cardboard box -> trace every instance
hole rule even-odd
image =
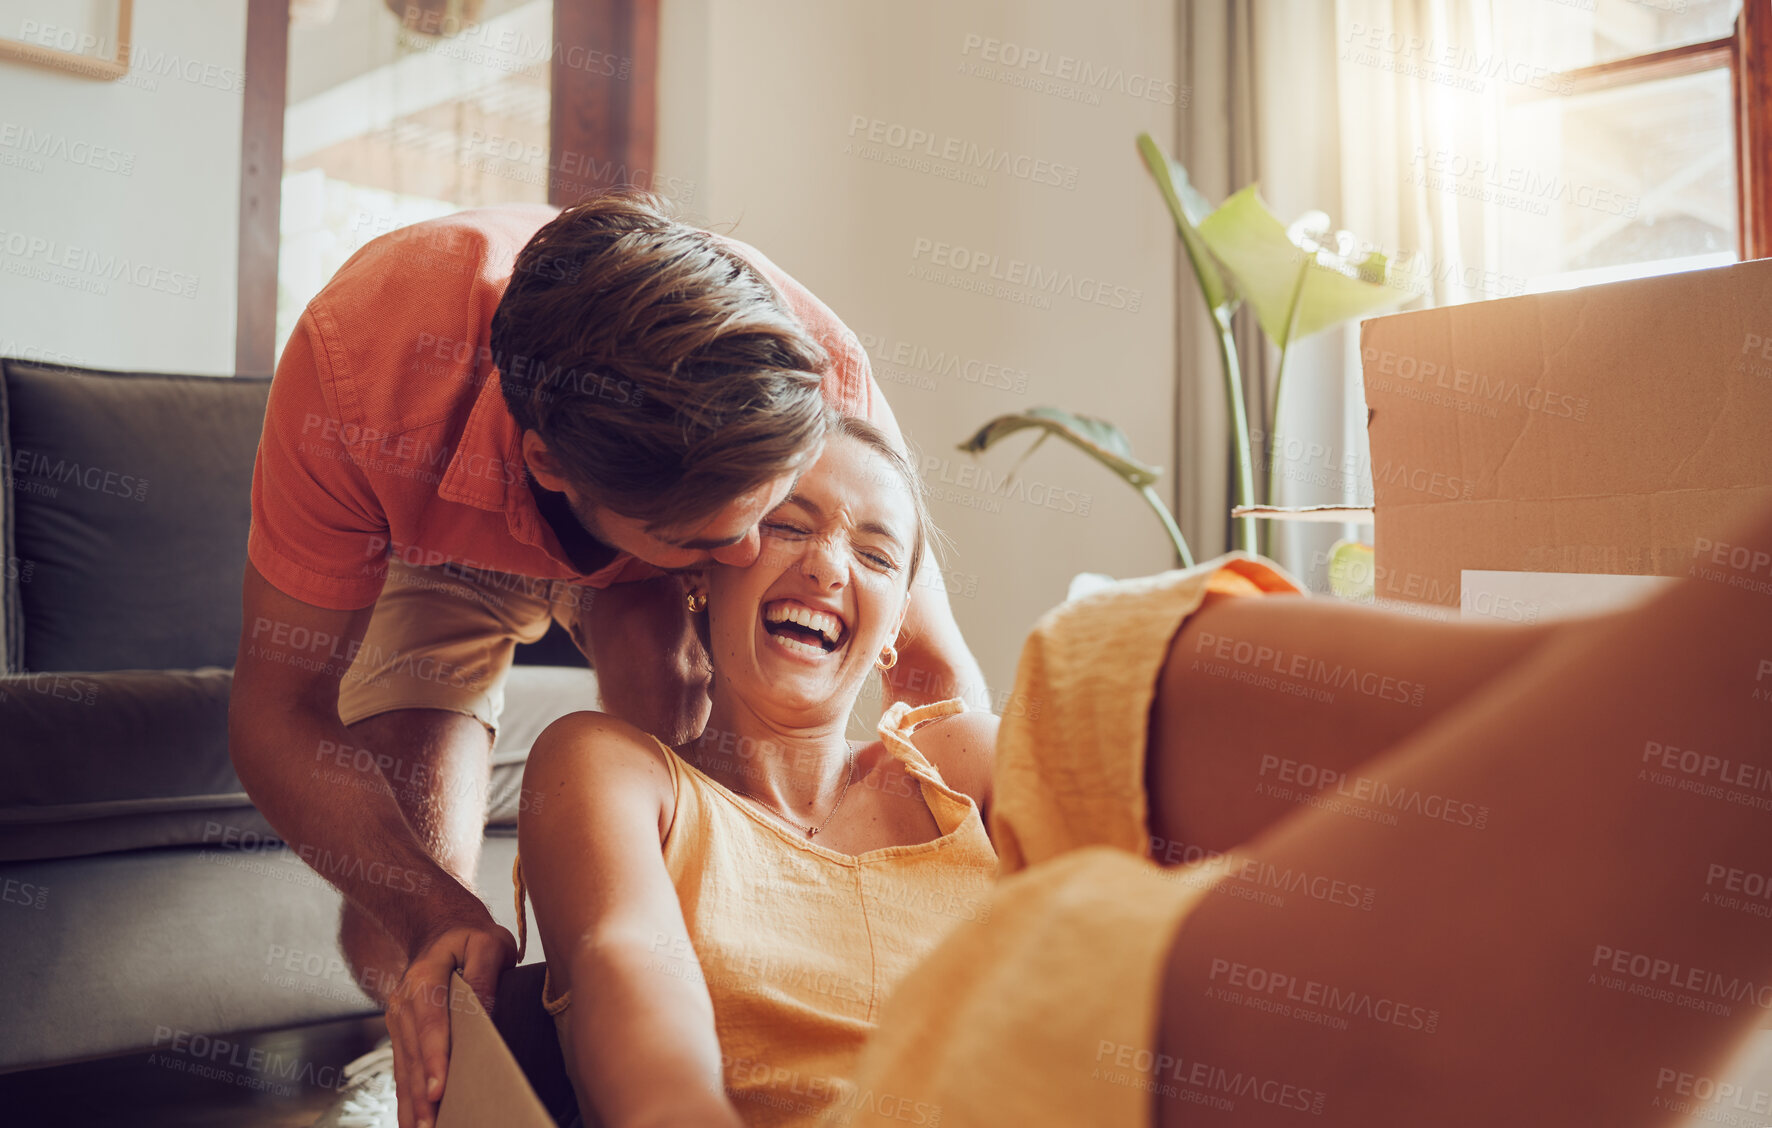
[[[1772,259],[1632,281],[1385,316],[1362,323],[1361,344],[1374,487],[1377,599],[1457,606],[1465,570],[1684,576],[1718,549],[1713,541],[1757,511],[1772,508],[1772,265]]]
[[[493,1124],[503,1128],[555,1128],[553,1122],[489,1017],[458,971],[451,979],[451,1053],[444,1095],[438,1109],[436,1128],[482,1128]]]

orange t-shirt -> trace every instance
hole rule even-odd
[[[570,581],[599,588],[660,573],[626,553],[590,576],[574,568],[530,494],[517,424],[506,409],[490,344],[490,323],[522,246],[558,211],[544,205],[509,205],[461,212],[382,235],[357,252],[309,304],[281,357],[272,386],[253,477],[248,558],[270,584],[300,601],[330,609],[356,609],[375,602],[391,556],[420,567],[442,565]],[[824,397],[835,408],[898,433],[856,335],[814,295],[756,250],[737,240],[721,240],[767,275],[833,360],[822,381]]]

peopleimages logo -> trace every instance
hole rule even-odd
[[[107,495],[138,501],[146,500],[149,484],[146,478],[37,452],[21,447],[14,451],[10,460],[0,466],[0,481],[22,491],[53,498],[59,494],[58,485],[72,486]]]
[[[1014,85],[1027,85],[1040,92],[1053,93],[1091,104],[1099,104],[1101,92],[1111,92],[1163,105],[1187,105],[1184,93],[1175,81],[1157,78],[1119,66],[1097,64],[1081,58],[969,32],[964,36],[961,55],[972,61],[975,68],[981,63],[988,66],[968,72]],[[1045,80],[1040,86],[1033,85],[1034,80]]]
[[[954,351],[929,347],[921,343],[861,332],[857,336],[863,348],[873,360],[876,374],[880,377],[883,368],[926,374],[931,378],[925,384],[930,390],[936,387],[935,376],[980,387],[1025,394],[1029,384],[1029,375],[1025,370],[1001,363],[986,361]],[[900,382],[910,381],[892,376]]]
[[[0,123],[0,148],[9,149],[29,158],[44,157],[95,170],[127,176],[133,172],[135,154],[81,138],[74,138],[52,131],[43,131],[11,122]]]
[[[1558,173],[1546,173],[1528,166],[1506,164],[1487,157],[1473,157],[1443,148],[1432,150],[1417,144],[1410,161],[1415,168],[1412,183],[1458,194],[1538,215],[1549,215],[1549,203],[1569,205],[1627,218],[1637,215],[1641,197],[1624,195],[1609,188],[1569,179]]]
[[[1097,278],[1024,260],[971,249],[964,246],[919,236],[913,243],[913,269],[942,268],[961,278],[974,280],[982,285],[997,283],[999,295],[1005,290],[1020,294],[1048,298],[1065,297],[1130,313],[1137,313],[1142,305],[1142,289],[1109,284]],[[936,271],[929,280],[942,280]]]
[[[1024,478],[1012,471],[998,473],[974,462],[965,462],[956,467],[947,458],[931,454],[924,456],[920,468],[925,487],[930,497],[990,512],[1001,512],[1001,501],[1008,500],[1083,517],[1090,516],[1093,498],[1091,494],[1049,485],[1039,481]]]
[[[192,299],[197,295],[199,280],[197,275],[170,270],[113,253],[107,253],[17,231],[0,231],[0,251],[21,263],[68,270],[98,283],[120,281],[156,292]],[[96,292],[105,293],[102,285]]]
[[[1588,398],[1544,387],[1540,381],[1531,385],[1487,372],[1476,372],[1459,367],[1451,359],[1438,361],[1367,347],[1362,350],[1362,359],[1367,372],[1376,377],[1393,376],[1399,381],[1413,383],[1423,388],[1431,386],[1449,391],[1448,406],[1456,406],[1458,397],[1496,407],[1509,407],[1559,418],[1586,421],[1589,405]],[[1374,380],[1378,390],[1392,390],[1390,382]],[[1425,397],[1403,393],[1402,383],[1396,389],[1406,397],[1435,402]],[[1491,418],[1499,416],[1499,410],[1486,413]]]
[[[859,114],[852,114],[847,135],[856,155],[883,160],[888,152],[908,159],[914,171],[934,171],[927,161],[947,163],[967,172],[1006,174],[1016,179],[1067,189],[1075,189],[1080,171],[1078,167],[1008,150],[994,145],[982,145],[975,141]]]
[[[1352,22],[1344,41],[1343,60],[1410,77],[1414,77],[1473,92],[1482,92],[1492,80],[1566,96],[1574,91],[1573,82],[1542,62],[1507,55],[1500,51],[1478,49],[1430,37],[1402,34],[1389,28],[1374,27]]]

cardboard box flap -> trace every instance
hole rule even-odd
[[[458,970],[450,980],[451,1050],[444,1095],[438,1109],[436,1128],[483,1128],[492,1124],[504,1128],[556,1128],[491,1020]]]
[[[1370,507],[1338,505],[1281,506],[1251,505],[1233,507],[1231,513],[1233,519],[1248,517],[1259,519],[1294,522],[1372,524],[1375,517]]]
[[[1473,500],[1631,496],[1734,488],[1772,480],[1772,260],[1760,260],[1735,266],[1395,315],[1364,322],[1361,335],[1376,506],[1381,510]]]
[[[1702,541],[1772,503],[1772,259],[1732,266],[1375,318],[1362,323],[1361,340],[1375,504],[1378,596],[1455,605],[1462,570],[1685,575]]]

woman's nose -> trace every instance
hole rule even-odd
[[[817,537],[808,542],[802,558],[802,571],[821,587],[841,587],[844,574],[841,558],[841,548],[835,537]]]

